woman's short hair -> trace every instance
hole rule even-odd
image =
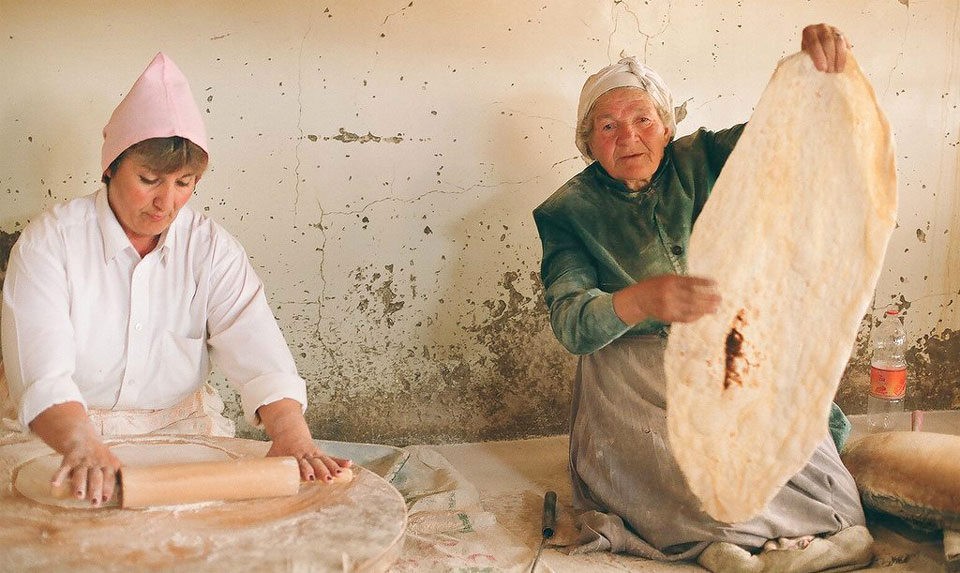
[[[115,173],[123,159],[129,156],[136,156],[142,159],[151,170],[163,174],[172,173],[188,167],[198,176],[202,175],[208,165],[208,153],[188,139],[178,136],[171,137],[154,138],[143,140],[127,148],[115,159],[111,163],[109,167],[109,173]],[[104,183],[109,183],[109,177],[105,171],[102,179]]]

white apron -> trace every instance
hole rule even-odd
[[[105,437],[127,435],[164,434],[199,435],[234,437],[236,424],[222,415],[224,404],[215,388],[207,382],[201,388],[177,404],[168,408],[155,410],[137,409],[120,410],[88,409],[88,415],[94,427],[99,434]],[[15,434],[23,434],[29,431],[18,422],[16,408],[9,396],[2,364],[0,362],[0,438]]]

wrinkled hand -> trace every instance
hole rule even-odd
[[[311,481],[318,479],[327,483],[332,482],[335,477],[344,473],[344,468],[349,468],[352,464],[351,460],[328,456],[319,449],[312,438],[298,402],[290,399],[283,399],[262,406],[257,410],[273,443],[266,456],[293,456],[299,460],[301,479]]]
[[[634,325],[650,317],[666,323],[695,321],[704,315],[715,312],[721,301],[715,281],[706,278],[674,275],[662,275],[641,281],[614,293],[613,298],[614,309],[617,314],[626,324]]]
[[[817,70],[830,73],[842,72],[846,61],[846,51],[852,47],[839,29],[830,25],[822,23],[805,27],[802,33],[801,49],[811,57]]]

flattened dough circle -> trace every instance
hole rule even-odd
[[[97,511],[46,505],[24,496],[14,485],[18,474],[34,460],[50,456],[50,449],[37,439],[0,445],[0,489],[0,555],[4,570],[60,570],[102,572],[108,563],[110,570],[165,570],[173,563],[182,571],[233,571],[307,570],[314,571],[386,571],[399,556],[407,521],[405,499],[384,478],[359,466],[354,468],[353,479],[345,483],[302,483],[297,495],[239,501],[202,503],[141,509],[103,508]],[[231,438],[172,436],[127,437],[109,444],[122,460],[128,446],[149,444],[151,463],[177,463],[192,455],[195,462],[222,455],[229,458],[264,457],[269,447],[268,442]],[[164,456],[163,450],[176,453],[174,460]],[[39,478],[48,485],[51,474]]]

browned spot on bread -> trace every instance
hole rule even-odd
[[[731,385],[735,384],[742,387],[743,383],[741,375],[747,364],[742,352],[743,348],[743,337],[742,330],[745,325],[745,321],[744,316],[745,310],[741,309],[738,313],[730,329],[726,338],[725,351],[725,372],[723,384],[724,390],[728,389]]]

